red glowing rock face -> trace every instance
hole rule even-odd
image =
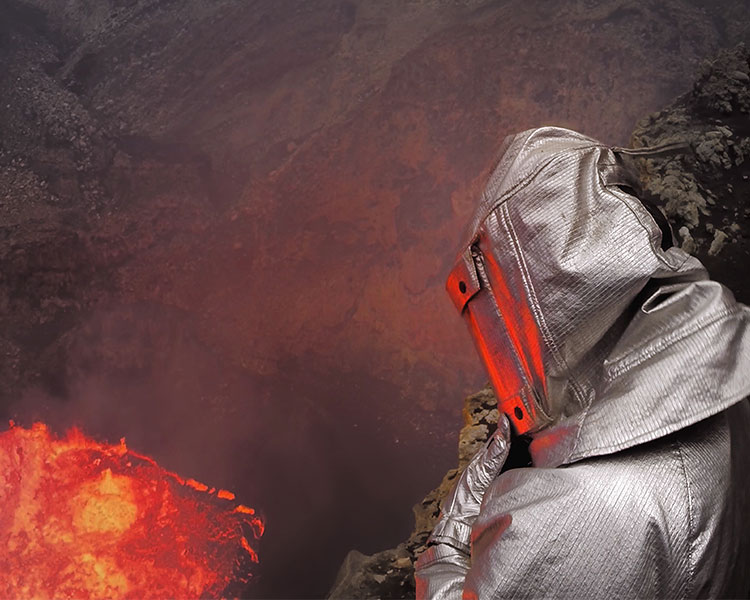
[[[123,440],[118,446],[98,443],[73,430],[63,439],[55,439],[43,424],[37,423],[30,429],[12,426],[0,435],[0,565],[0,598],[128,598],[203,597],[220,595],[230,583],[250,578],[247,567],[259,560],[245,534],[256,540],[262,536],[264,524],[251,508],[234,503],[233,493],[209,488],[196,480],[186,480],[159,467],[153,460],[129,451]]]

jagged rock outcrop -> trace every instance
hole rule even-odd
[[[463,408],[464,426],[459,433],[458,454],[458,467],[449,471],[444,477],[439,486],[426,495],[422,502],[413,507],[415,522],[414,530],[408,540],[395,548],[367,556],[355,550],[347,555],[328,596],[333,599],[358,598],[409,598],[415,595],[413,562],[424,549],[426,541],[438,518],[442,500],[451,489],[457,476],[497,427],[498,413],[496,399],[489,385],[480,391],[467,397]]]
[[[666,214],[682,248],[698,257],[708,268],[713,277],[731,288],[741,302],[750,302],[750,281],[744,275],[750,256],[750,240],[748,222],[750,218],[750,53],[744,45],[720,52],[714,59],[704,61],[692,91],[680,97],[670,106],[641,120],[633,133],[631,146],[642,147],[677,141],[688,142],[690,151],[639,160],[644,189]],[[347,557],[330,592],[330,598],[409,598],[415,595],[413,562],[423,550],[425,542],[438,517],[440,503],[451,488],[457,475],[496,427],[497,419],[496,401],[489,387],[465,399],[464,410],[465,425],[459,435],[458,468],[450,470],[439,485],[414,507],[415,529],[407,541],[396,548],[368,556],[353,550]]]
[[[248,595],[311,597],[325,594],[346,549],[370,543],[384,548],[409,533],[409,514],[394,516],[442,474],[452,458],[459,396],[483,377],[464,328],[444,293],[442,275],[503,134],[551,121],[623,144],[636,118],[658,107],[688,85],[694,62],[723,45],[748,38],[750,15],[743,0],[613,0],[564,2],[475,0],[406,2],[394,0],[189,0],[4,0],[0,1],[0,390],[0,416],[28,421],[39,417],[62,429],[73,421],[97,436],[119,439],[198,479],[217,476],[252,505],[267,508],[269,528],[260,551],[263,575]],[[388,518],[371,518],[386,503]]]
[[[683,249],[697,256],[706,266],[713,277],[730,287],[741,301],[750,303],[750,281],[740,275],[750,257],[750,240],[748,236],[748,220],[750,216],[750,73],[750,52],[744,45],[722,51],[716,57],[701,64],[700,72],[691,92],[684,95],[663,111],[650,115],[638,123],[632,138],[635,147],[654,145],[671,141],[686,141],[692,150],[666,157],[641,160],[642,178],[645,188],[664,210],[674,229],[678,242]]]

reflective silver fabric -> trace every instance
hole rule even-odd
[[[511,137],[483,195],[447,288],[471,331],[498,395],[499,404],[518,432],[530,432],[533,468],[510,470],[493,481],[471,526],[471,553],[439,542],[428,549],[416,564],[419,597],[515,597],[689,597],[742,595],[748,592],[748,511],[745,466],[750,460],[746,445],[750,426],[746,397],[750,392],[750,313],[723,285],[710,281],[700,262],[676,248],[661,250],[661,230],[638,199],[618,187],[636,182],[618,151],[572,131],[544,127]]]
[[[509,454],[510,428],[507,418],[500,414],[499,426],[481,451],[477,452],[462,473],[452,491],[444,500],[442,504],[441,518],[431,534],[431,541],[449,545],[465,553],[470,551],[469,541],[471,528],[480,511],[483,496],[502,468]]]

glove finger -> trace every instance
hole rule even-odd
[[[490,438],[486,446],[488,457],[495,458],[493,457],[503,455],[507,456],[510,444],[510,425],[506,415],[500,412],[497,429]]]
[[[506,416],[502,413],[499,418],[497,429],[490,438],[485,446],[477,455],[468,468],[472,470],[475,479],[487,486],[496,478],[506,460],[509,453],[510,443],[510,427]]]
[[[452,490],[441,503],[442,515],[460,515],[461,519],[470,520],[478,513],[484,494],[492,482],[498,475],[509,453],[510,439],[510,425],[505,415],[501,413],[497,430],[471,460],[464,471],[457,480]]]

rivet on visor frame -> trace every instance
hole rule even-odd
[[[465,293],[467,289],[466,283],[464,281],[460,281],[458,286],[461,293]]]

